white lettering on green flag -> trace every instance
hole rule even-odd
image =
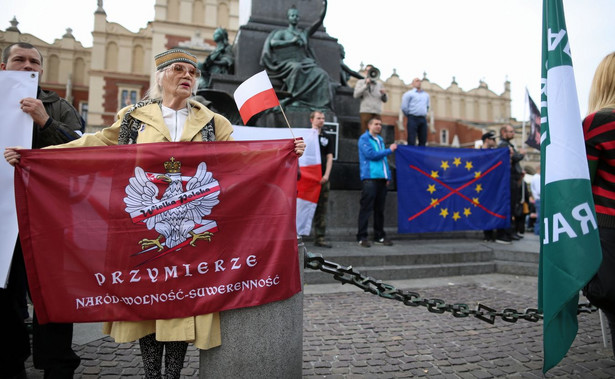
[[[544,226],[541,230],[540,262],[538,284],[538,306],[544,313],[543,336],[544,361],[543,373],[559,363],[567,353],[578,332],[577,307],[580,290],[596,272],[601,262],[601,253],[590,180],[568,35],[565,22],[562,0],[543,0],[542,72],[541,105],[541,165],[543,174],[541,178],[541,218]]]

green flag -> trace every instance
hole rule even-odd
[[[541,237],[538,285],[538,306],[544,313],[543,336],[543,373],[558,364],[566,354],[575,338],[578,329],[577,308],[580,289],[593,277],[601,262],[601,253],[587,160],[568,35],[566,28],[562,0],[543,0],[542,72],[541,77],[541,166],[542,170],[541,181]]]

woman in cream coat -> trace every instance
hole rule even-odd
[[[91,135],[85,135],[79,139],[56,147],[103,146],[120,144],[183,141],[232,141],[232,126],[226,118],[211,111],[200,103],[189,99],[195,90],[200,73],[197,68],[197,60],[194,55],[179,49],[171,49],[154,57],[156,66],[155,85],[143,101],[126,107],[119,111],[117,121],[111,126]],[[165,362],[166,378],[179,378],[189,341],[200,349],[207,349],[221,345],[221,340],[218,313],[209,314],[177,319],[138,321],[121,321],[104,323],[103,331],[111,336],[119,343],[139,340],[144,366],[146,378],[161,378],[162,353],[166,349]],[[18,148],[7,148],[4,155],[6,160],[13,165],[19,162]],[[305,143],[301,140],[295,140],[295,152],[301,157],[305,148]]]

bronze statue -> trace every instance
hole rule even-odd
[[[345,55],[345,50],[342,44],[339,44],[341,57],[340,64],[341,68],[340,73],[340,82],[341,86],[347,87],[348,85],[347,83],[350,77],[354,77],[358,79],[365,79],[362,75],[355,71],[351,69],[344,63]]]
[[[326,71],[320,67],[316,61],[315,56],[309,45],[309,39],[323,23],[327,7],[327,1],[324,0],[320,17],[308,29],[304,30],[298,27],[299,15],[298,10],[294,6],[289,9],[287,13],[289,24],[288,28],[275,30],[270,33],[264,44],[260,62],[266,69],[271,79],[281,79],[284,84],[282,89],[290,94],[290,97],[281,100],[281,104],[323,110],[331,108],[331,97],[330,80]]]
[[[214,31],[213,38],[217,45],[215,49],[205,58],[204,62],[199,64],[199,68],[203,74],[199,81],[199,88],[209,88],[211,85],[211,74],[234,74],[234,55],[232,50],[232,46],[228,41],[228,34],[226,30],[219,27]]]

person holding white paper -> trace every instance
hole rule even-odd
[[[4,354],[0,354],[0,377],[25,377],[24,362],[30,354],[29,336],[24,321],[23,308],[27,286],[27,280],[24,261],[19,240],[17,240],[12,260],[7,288],[0,290],[0,333],[3,337],[2,341]],[[31,116],[33,123],[33,131],[32,148],[39,148],[68,142],[80,137],[84,126],[81,117],[72,105],[52,91],[42,90],[39,85],[36,98],[26,97],[18,102],[21,110]],[[45,378],[72,378],[74,371],[79,365],[80,359],[71,348],[73,324],[59,324],[51,323],[39,326],[35,314],[33,320],[33,338],[34,364],[36,368],[43,369]],[[27,43],[18,43],[7,46],[2,53],[1,70],[24,71],[39,72],[39,79],[43,72],[42,66],[43,58],[39,51],[33,46]]]
[[[190,98],[195,91],[200,72],[197,67],[197,57],[185,50],[174,48],[158,54],[153,58],[156,66],[155,83],[143,100],[120,110],[114,124],[94,134],[89,134],[78,140],[55,147],[61,148],[93,146],[108,146],[141,143],[172,142],[199,142],[232,141],[233,127],[227,119]],[[161,320],[119,321],[108,322],[103,325],[103,332],[110,335],[118,343],[131,342],[138,339],[146,378],[179,378],[184,364],[188,343],[204,350],[219,346],[221,342],[218,312],[209,314]],[[12,165],[18,164],[20,160],[18,149],[10,147],[4,151],[5,160]],[[300,157],[306,148],[303,140],[295,139],[295,153]]]

